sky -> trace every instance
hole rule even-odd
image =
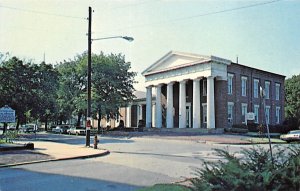
[[[87,50],[88,10],[89,5],[93,8],[92,21],[92,39],[116,36],[129,36],[134,38],[134,42],[129,42],[122,39],[115,39],[92,41],[92,52],[96,54],[102,51],[106,54],[124,54],[127,61],[131,62],[132,70],[137,73],[135,89],[145,91],[144,78],[141,73],[148,67],[172,50],[203,55],[213,55],[234,61],[238,58],[240,64],[284,75],[288,78],[300,74],[300,0],[167,0],[42,0],[0,0],[0,52],[38,63],[44,60],[49,64],[56,64],[65,60],[71,59]]]

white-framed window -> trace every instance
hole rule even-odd
[[[231,123],[233,122],[233,111],[234,103],[232,102],[228,102],[228,122]]]
[[[265,111],[265,116],[266,124],[270,124],[270,106],[266,106]]]
[[[227,79],[228,93],[228,94],[232,95],[233,89],[233,76],[235,75],[228,73]]]
[[[207,81],[205,78],[203,81],[203,96],[207,96]]]
[[[254,105],[254,109],[255,119],[255,123],[259,123],[259,105]]]
[[[203,123],[207,123],[207,104],[205,103],[202,104],[203,110]]]
[[[247,96],[247,92],[246,94],[247,90],[247,77],[246,76],[242,76],[241,79],[242,84],[241,82],[242,97],[243,96]]]
[[[276,107],[275,115],[276,117],[276,124],[279,124],[280,122],[280,107]]]
[[[258,98],[259,96],[259,79],[254,79],[254,96],[253,94],[254,98]]]
[[[265,81],[265,98],[268,99],[270,98],[270,81]]]
[[[280,99],[280,85],[281,84],[277,83],[275,85],[275,99],[278,100]]]
[[[242,113],[241,120],[242,118],[242,123],[246,123],[246,119],[247,109],[247,104],[246,103],[242,103],[241,105]]]

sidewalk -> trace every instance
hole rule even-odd
[[[34,145],[34,150],[10,151],[0,152],[0,167],[5,167],[21,165],[28,164],[45,162],[54,161],[74,159],[79,159],[86,158],[97,157],[109,154],[109,151],[102,149],[98,149],[88,148],[81,145],[74,145],[59,143],[44,141],[31,141]]]

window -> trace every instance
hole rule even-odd
[[[253,94],[254,98],[258,98],[259,94],[259,80],[258,79],[254,79],[254,96]]]
[[[242,123],[246,123],[246,119],[247,109],[247,104],[246,103],[242,103],[242,117],[241,115],[242,118],[241,119]]]
[[[265,111],[265,116],[266,124],[270,124],[270,106],[266,106]]]
[[[259,105],[254,105],[254,109],[255,119],[255,123],[257,123],[258,125],[259,121]]]
[[[276,124],[279,124],[280,122],[280,107],[276,107],[276,114],[275,112],[276,120]]]
[[[265,81],[265,98],[268,99],[270,98],[270,81]]]
[[[242,90],[242,96],[247,96],[246,92],[247,90],[247,77],[243,76],[242,75],[241,81],[242,79],[242,88],[241,86]]]
[[[203,81],[203,96],[207,96],[207,81],[205,78]]]
[[[227,80],[228,84],[227,83],[228,87],[228,94],[232,95],[230,94],[232,94],[233,80],[233,74],[228,74],[228,76]]]
[[[233,109],[234,103],[232,102],[228,102],[228,123],[232,123],[233,121]]]
[[[203,110],[203,123],[207,123],[207,104],[205,103],[202,104]]]
[[[275,89],[275,96],[276,94],[275,99],[278,100],[280,99],[280,85],[281,84],[277,83],[274,85],[276,86]]]

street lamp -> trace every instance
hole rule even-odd
[[[264,113],[263,111],[266,126],[267,130],[267,134],[269,143],[269,147],[271,158],[272,164],[274,164],[273,156],[272,152],[272,148],[271,144],[270,135],[269,127],[268,123],[269,123],[266,113],[266,106],[265,89],[263,89],[260,85],[260,95],[263,101],[263,107]]]
[[[119,38],[124,39],[130,42],[134,40],[134,38],[126,36],[116,36],[100,38],[92,39],[91,36],[91,32],[92,14],[92,9],[93,8],[89,7],[88,28],[88,72],[87,70],[88,76],[87,77],[88,82],[87,91],[88,95],[87,106],[87,113],[86,132],[86,146],[89,147],[90,145],[90,136],[91,118],[91,47],[92,41],[101,40],[111,39],[115,38]]]

